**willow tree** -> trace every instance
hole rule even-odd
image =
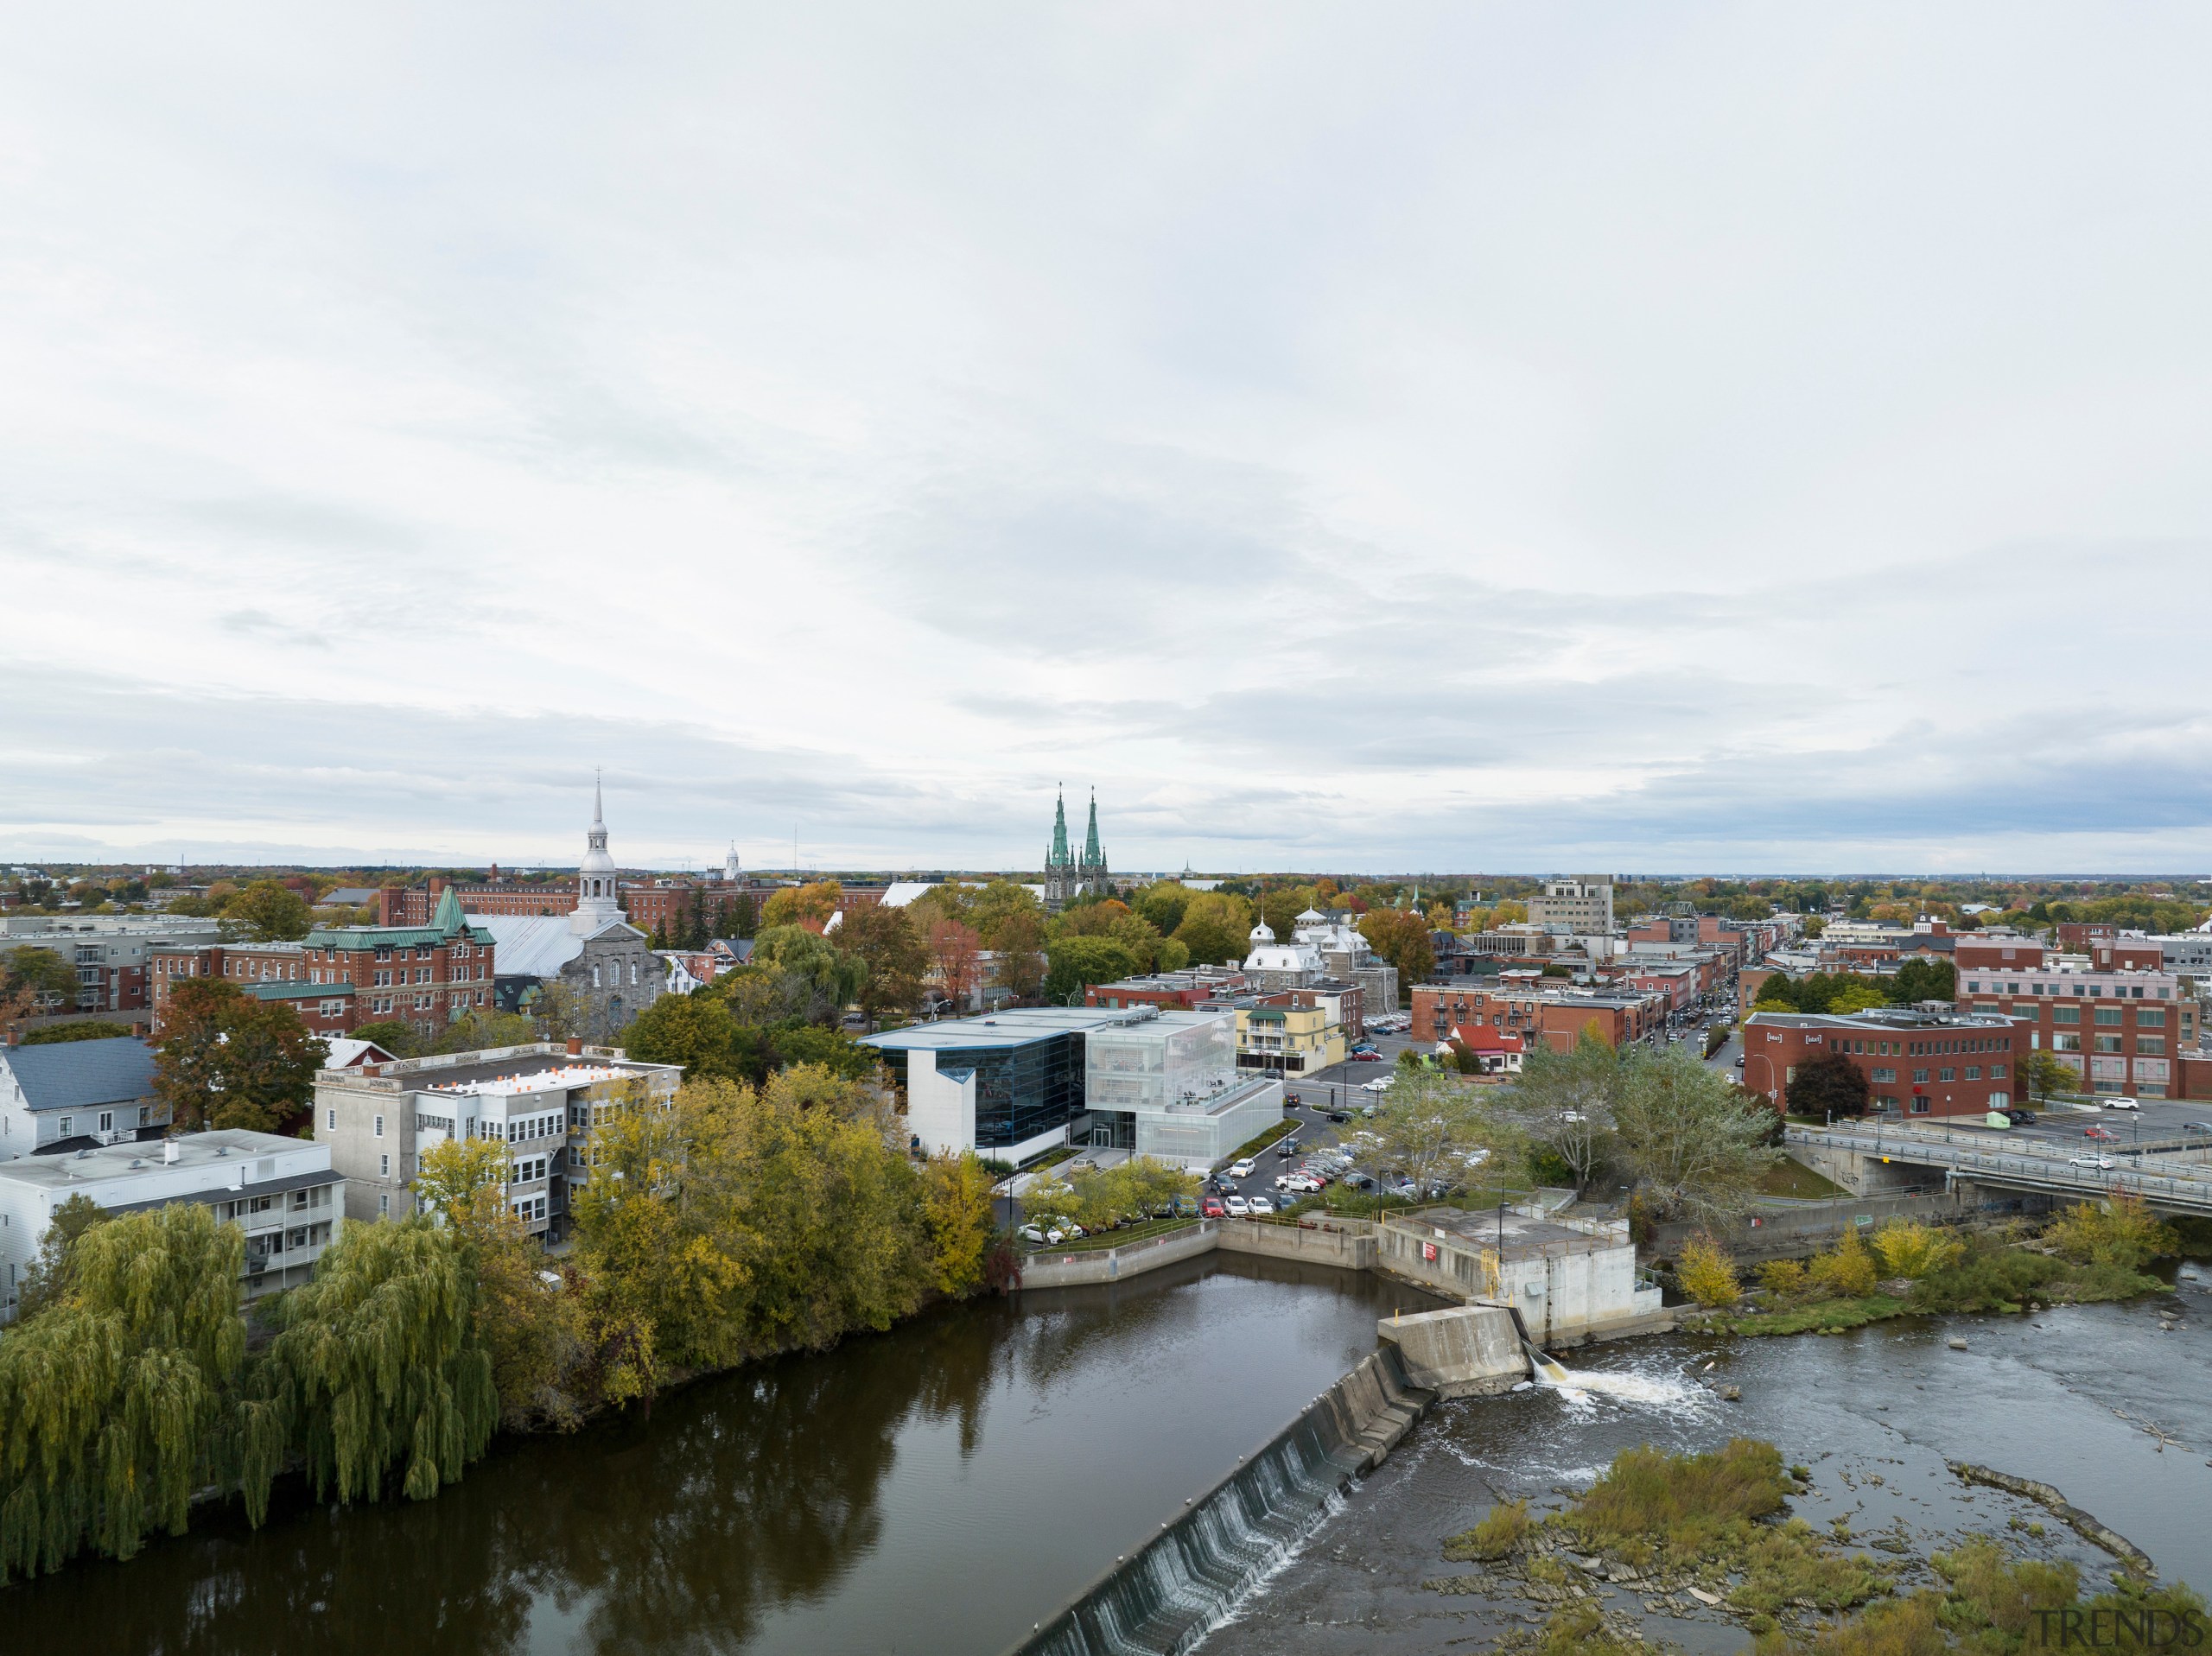
[[[431,1497],[485,1451],[498,1421],[499,1406],[490,1357],[474,1322],[475,1286],[457,1235],[423,1215],[396,1223],[349,1225],[318,1263],[312,1282],[288,1295],[281,1310],[283,1327],[270,1349],[266,1383],[290,1423],[293,1441],[321,1499],[334,1492],[339,1501],[379,1499],[391,1481],[411,1500]]]
[[[83,1232],[69,1248],[66,1290],[58,1301],[0,1337],[0,1580],[52,1570],[86,1547],[121,1559],[132,1556],[153,1530],[183,1532],[192,1492],[242,1457],[252,1488],[264,1493],[283,1443],[266,1412],[249,1410],[240,1428],[230,1391],[245,1355],[245,1330],[237,1300],[245,1235],[201,1204],[182,1204],[115,1217]]]

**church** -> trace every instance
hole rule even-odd
[[[1095,789],[1090,802],[1088,831],[1080,859],[1071,853],[1065,814],[1064,793],[1056,799],[1055,827],[1046,860],[1044,899],[1049,906],[1058,907],[1082,894],[1107,895],[1113,890],[1100,841]]]

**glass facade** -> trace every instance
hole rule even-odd
[[[973,1069],[975,1078],[976,1141],[979,1148],[1008,1148],[1063,1126],[1084,1110],[1084,1037],[1070,1032],[1005,1048],[969,1048],[939,1054],[938,1063],[941,1074],[955,1069]]]

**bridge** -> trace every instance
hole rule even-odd
[[[2077,1152],[2062,1144],[2025,1140],[1999,1145],[1993,1133],[1877,1125],[1864,1126],[1786,1127],[1789,1145],[1847,1152],[1892,1164],[1941,1169],[1948,1178],[2063,1196],[2133,1196],[2164,1211],[2212,1217],[2212,1165],[2155,1154],[2124,1154],[2107,1144]],[[2074,1164],[2075,1157],[2085,1153],[2111,1161],[2109,1168]]]

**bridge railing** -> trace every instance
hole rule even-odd
[[[2068,1190],[2119,1192],[2158,1201],[2163,1204],[2212,1212],[2212,1167],[2143,1157],[2109,1167],[2076,1164],[2065,1148],[2024,1145],[2002,1151],[1986,1149],[1950,1132],[1925,1129],[1896,1132],[1791,1127],[1786,1129],[1786,1142],[1848,1150],[2005,1181]]]

